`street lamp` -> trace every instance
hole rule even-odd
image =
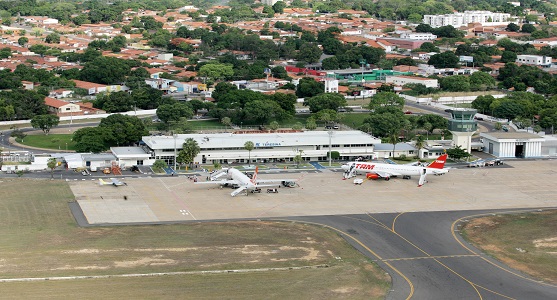
[[[174,173],[176,170],[176,165],[177,155],[177,151],[176,142],[177,134],[173,134],[174,142]]]
[[[66,151],[68,151],[68,143],[66,141],[65,145],[66,143]]]
[[[332,148],[331,141],[333,133],[333,131],[331,130],[328,131],[329,139],[329,156],[328,154],[329,158],[329,167],[331,167],[332,163]]]

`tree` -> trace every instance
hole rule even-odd
[[[511,120],[519,116],[524,112],[524,108],[521,104],[513,102],[514,101],[503,101],[499,106],[495,108],[494,113],[495,116],[501,118],[505,118]]]
[[[415,141],[415,146],[418,152],[417,155],[420,159],[420,155],[421,151],[420,151],[426,144],[425,137],[424,139],[423,135],[417,135]]]
[[[153,163],[152,168],[155,172],[161,172],[168,167],[167,163],[163,160],[157,160]]]
[[[527,33],[531,33],[535,31],[536,31],[536,27],[534,25],[530,24],[523,24],[521,30],[521,32]]]
[[[110,57],[99,56],[92,61],[86,63],[80,73],[80,78],[81,80],[104,84],[117,84],[125,81],[127,75],[129,75],[131,68],[127,61],[121,59]]]
[[[51,171],[51,179],[53,179],[53,171],[56,167],[57,163],[56,158],[49,158],[47,162],[47,166]]]
[[[373,132],[375,136],[385,137],[389,137],[395,134],[398,136],[401,130],[404,126],[405,120],[404,114],[400,111],[388,111],[380,113],[373,113],[368,117],[363,122],[369,124],[370,128]]]
[[[394,107],[400,109],[403,107],[405,102],[404,99],[393,92],[380,92],[371,97],[370,102],[368,108],[373,111],[381,107]]]
[[[494,129],[498,131],[502,129],[502,124],[500,122],[496,122],[494,125]]]
[[[177,102],[172,104],[166,104],[160,105],[157,109],[156,113],[158,118],[167,126],[169,126],[171,122],[176,122],[180,120],[180,118],[191,118],[193,115],[193,110],[186,104]]]
[[[277,121],[273,121],[269,124],[269,128],[273,131],[276,131],[280,126],[280,125]]]
[[[198,144],[194,139],[190,138],[189,138],[187,139],[186,139],[182,146],[182,148],[178,154],[176,161],[177,162],[181,164],[192,164],[195,158],[199,153],[201,149]]]
[[[315,119],[310,117],[306,121],[305,128],[309,130],[314,130],[318,127],[317,126]]]
[[[502,55],[501,56],[501,62],[507,63],[514,62],[515,62],[517,58],[517,54],[513,51],[503,51]]]
[[[455,160],[460,160],[465,158],[470,157],[470,154],[465,151],[465,150],[460,147],[462,146],[456,146],[456,147],[451,149],[447,149],[446,152],[449,155],[447,156]]]
[[[490,75],[487,73],[480,71],[476,72],[474,72],[469,78],[470,85],[470,89],[474,91],[484,91],[491,88],[496,86],[496,82],[494,78]]]
[[[319,82],[309,77],[305,77],[300,79],[299,83],[296,88],[296,95],[300,98],[312,97],[322,93],[324,93],[324,83]]]
[[[424,52],[438,52],[440,51],[438,47],[436,47],[433,43],[429,42],[426,42],[422,44],[419,49],[420,50]]]
[[[35,116],[31,121],[31,124],[33,128],[37,128],[42,130],[47,136],[51,128],[57,126],[59,123],[59,117],[55,115],[49,115],[51,114],[47,115],[39,115]]]
[[[303,150],[299,150],[298,154],[293,158],[293,160],[296,164],[296,168],[299,168],[300,163],[304,162],[303,161],[303,157],[302,156]]]
[[[248,152],[248,165],[251,166],[251,152],[254,148],[254,143],[251,141],[246,141],[244,145],[244,147]]]
[[[26,37],[20,37],[18,40],[18,44],[22,46],[23,46],[28,43],[29,39]]]
[[[99,153],[108,150],[112,145],[116,145],[114,137],[111,131],[109,130],[98,127],[86,127],[77,130],[74,132],[72,140],[76,143],[75,148],[76,152],[86,152]]]
[[[472,108],[476,109],[482,113],[490,112],[490,107],[491,103],[496,99],[491,95],[483,95],[476,97],[476,98],[472,103]]]
[[[199,70],[198,75],[202,77],[209,78],[213,80],[217,80],[219,79],[231,77],[233,74],[234,76],[233,66],[229,64],[212,63],[210,64],[206,64],[202,66]]]
[[[53,44],[59,44],[60,42],[60,35],[56,33],[52,33],[46,36],[48,37],[45,38],[45,42],[49,44],[55,43]]]
[[[460,75],[452,75],[454,76],[443,77],[440,81],[440,85],[441,89],[452,92],[460,92],[469,91],[470,89],[470,85],[469,78],[468,76]]]
[[[225,117],[221,119],[221,123],[226,126],[229,127],[227,126],[231,126],[232,123],[230,118],[229,117]]]
[[[131,145],[141,140],[143,136],[148,135],[148,133],[143,122],[138,118],[134,116],[130,116],[119,114],[113,114],[103,119],[102,119],[98,127],[111,133],[114,140],[110,141],[112,146]]]
[[[336,111],[341,107],[347,106],[347,102],[343,95],[336,93],[325,93],[313,97],[307,98],[304,102],[304,106],[309,106],[311,112],[315,113],[323,110],[328,109]]]
[[[516,32],[517,32],[521,29],[520,28],[517,24],[511,22],[511,23],[508,24],[506,28],[507,31]]]
[[[454,68],[458,67],[459,58],[452,52],[448,51],[442,53],[436,54],[432,56],[431,57],[428,62],[429,65],[433,65],[437,68]]]

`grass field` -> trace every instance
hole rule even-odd
[[[225,298],[231,299],[254,298],[319,298],[382,299],[389,287],[389,277],[335,233],[320,227],[286,222],[255,222],[199,223],[151,226],[130,226],[83,228],[77,227],[66,203],[74,198],[66,182],[34,179],[4,179],[0,184],[2,191],[0,214],[0,278],[112,275],[145,273],[253,269],[285,267],[329,266],[325,268],[314,268],[241,273],[154,276],[150,277],[114,277],[103,279],[81,279],[60,281],[14,282],[0,284],[2,295],[9,298],[39,298],[43,299],[76,298],[88,299],[109,298]]]
[[[551,211],[512,215],[501,215],[485,217],[472,220],[465,225],[463,232],[463,236],[482,250],[513,268],[517,269],[548,282],[557,283],[557,210]]]
[[[23,140],[16,139],[17,142],[28,146],[42,148],[58,150],[75,150],[75,144],[72,139],[73,135],[71,134],[51,134],[47,135],[41,134],[35,135],[27,135]]]

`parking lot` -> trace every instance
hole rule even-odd
[[[280,188],[277,193],[259,193],[230,197],[231,189],[210,185],[197,185],[185,176],[125,179],[127,186],[99,186],[98,182],[89,180],[72,182],[70,186],[85,216],[90,224],[180,221],[299,216],[390,212],[468,210],[475,209],[538,207],[557,207],[557,197],[554,190],[557,162],[552,160],[538,161],[506,161],[504,166],[453,169],[445,176],[429,176],[427,185],[417,188],[417,178],[365,181],[360,185],[355,185],[352,180],[342,180],[342,174],[328,171],[314,173],[260,174],[260,179],[277,178],[297,179],[300,187],[290,188]],[[198,179],[203,182],[205,176]]]

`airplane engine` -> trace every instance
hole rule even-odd
[[[380,178],[380,176],[376,174],[372,173],[367,173],[366,176],[367,179],[370,179],[375,180]]]

